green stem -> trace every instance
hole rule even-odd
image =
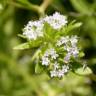
[[[48,7],[52,0],[43,0],[43,3],[39,6],[40,5],[31,4],[30,2],[26,1],[26,2],[22,0],[18,0],[18,2],[10,1],[12,2],[7,2],[7,3],[15,6],[21,8],[31,10],[37,12],[40,17],[43,17],[45,15],[45,11],[47,7]]]
[[[45,14],[44,15],[46,8],[47,10],[47,7],[51,4],[52,0],[43,0],[43,2],[40,6],[39,10],[39,14],[40,16],[44,16]]]
[[[38,56],[40,52],[40,49],[38,49],[34,54],[32,57],[31,62],[33,62]]]

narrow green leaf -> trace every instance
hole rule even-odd
[[[86,3],[86,0],[77,0],[79,1],[75,0],[70,0],[74,7],[77,11],[83,14],[87,14],[92,13],[92,9],[89,5],[87,1]]]
[[[73,28],[77,28],[81,26],[83,24],[80,22],[76,23],[73,25]]]
[[[42,69],[42,66],[41,68],[40,64],[37,63],[35,67],[35,73],[38,73],[36,74],[41,73]]]
[[[31,42],[24,43],[17,46],[12,49],[19,50],[29,49],[32,48],[39,47],[42,42],[40,41],[29,41]]]
[[[27,37],[23,35],[21,35],[23,34],[18,34],[18,36],[25,39]]]
[[[83,76],[88,75],[92,73],[92,70],[88,67],[87,66],[84,70],[83,68],[84,67],[80,68],[79,67],[76,71],[75,69],[75,73],[79,75],[85,75]]]
[[[18,50],[29,49],[30,48],[30,44],[28,43],[24,43],[22,44],[21,44],[13,48],[13,49]]]
[[[64,34],[69,34],[69,32],[81,26],[83,24],[81,22],[77,22],[76,24],[76,21],[72,21],[72,22],[68,24],[68,27],[67,25],[64,29],[63,27],[61,34],[63,35]]]

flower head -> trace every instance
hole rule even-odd
[[[30,40],[36,40],[38,36],[39,37],[42,37],[43,35],[43,27],[44,25],[42,21],[29,21],[28,23],[23,30],[24,31],[23,34],[24,35]]]
[[[59,68],[51,70],[50,73],[51,77],[59,77],[60,78],[64,76],[66,72],[67,73],[69,70],[69,66],[67,65],[63,65],[61,70],[60,68]]]
[[[69,40],[69,36],[64,36],[66,37],[61,37],[60,40],[57,41],[57,46],[60,46],[67,43],[70,39]]]
[[[54,29],[60,29],[64,26],[65,26],[67,22],[66,17],[57,12],[54,14],[52,15],[54,16],[49,16],[45,17],[44,21],[45,19],[45,23],[46,22]]]
[[[70,60],[71,56],[75,57],[74,58],[78,57],[79,51],[77,44],[78,42],[78,38],[75,34],[75,36],[71,36],[71,37],[68,36],[62,37],[58,40],[56,45],[59,47],[62,45],[63,47],[64,45],[64,49],[66,52],[66,54],[64,58],[64,62],[68,63]]]

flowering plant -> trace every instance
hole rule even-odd
[[[80,42],[80,38],[76,35],[74,35],[74,29],[75,29],[81,26],[81,23],[77,23],[74,21],[73,21],[69,23],[66,16],[64,16],[57,12],[56,12],[51,16],[44,16],[46,17],[39,19],[41,20],[33,21],[29,21],[28,23],[23,30],[23,35],[18,35],[20,36],[23,38],[24,38],[28,41],[25,43],[15,47],[14,49],[25,49],[36,48],[36,49],[33,56],[32,57],[32,62],[36,63],[35,66],[35,72],[38,73],[45,72],[52,77],[57,77],[61,78],[62,77],[66,74],[71,71],[73,72],[77,72],[78,73],[76,70],[81,67],[83,68],[86,65],[82,63],[81,57],[85,56],[84,55]]]

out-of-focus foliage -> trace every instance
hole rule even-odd
[[[42,2],[42,0],[4,0],[0,0],[0,96],[95,96],[96,94],[96,0],[53,0],[47,8],[45,12],[46,14],[50,14],[54,12],[55,11],[59,11],[64,14],[67,15],[70,20],[74,19],[80,22],[83,24],[79,32],[77,32],[82,38],[82,42],[83,48],[85,51],[85,55],[84,59],[86,59],[88,63],[88,65],[92,70],[94,74],[92,74],[85,76],[80,76],[75,73],[70,73],[61,80],[55,79],[51,79],[45,74],[35,74],[35,66],[32,62],[32,56],[34,53],[34,49],[27,50],[21,51],[13,50],[13,47],[21,43],[24,43],[25,41],[24,39],[20,39],[17,35],[18,34],[22,34],[22,29],[27,22],[32,19],[34,20],[38,19],[39,15],[38,14],[30,4],[32,4],[40,5]],[[31,3],[27,3],[27,5],[24,3],[29,1]],[[30,9],[33,8],[32,10]]]

